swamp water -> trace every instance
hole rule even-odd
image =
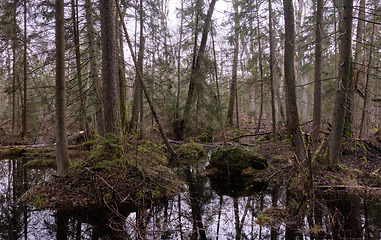
[[[55,171],[51,169],[43,170],[22,168],[26,160],[0,160],[0,239],[151,239],[345,239],[381,239],[381,203],[380,199],[370,201],[361,199],[357,196],[323,195],[320,201],[322,210],[316,219],[312,220],[306,216],[296,231],[291,229],[288,222],[279,217],[284,209],[288,198],[285,190],[281,188],[252,185],[242,188],[238,185],[231,182],[223,183],[210,182],[209,178],[201,174],[208,163],[212,150],[210,148],[206,157],[199,162],[176,169],[180,177],[187,185],[187,191],[180,193],[173,198],[137,211],[133,210],[121,209],[111,205],[109,209],[92,211],[85,213],[59,213],[49,210],[40,211],[34,207],[26,206],[18,201],[25,191],[39,182],[49,178]],[[319,237],[312,237],[311,232],[320,233]],[[308,227],[310,221],[314,222],[313,227]]]

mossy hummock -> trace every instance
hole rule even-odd
[[[239,147],[235,147],[226,149],[220,147],[212,154],[210,162],[207,168],[218,175],[226,176],[226,175],[230,176],[235,175],[241,175],[245,169],[251,168],[259,170],[267,168],[268,166],[267,160],[262,156],[252,151],[244,149]]]

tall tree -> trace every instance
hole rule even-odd
[[[283,3],[284,8],[285,30],[285,36],[284,69],[285,75],[284,79],[285,83],[285,93],[286,109],[287,127],[288,131],[292,139],[295,149],[295,153],[298,161],[305,164],[307,163],[306,158],[307,160],[306,149],[300,127],[300,125],[296,97],[295,70],[295,64],[294,60],[295,50],[295,38],[294,15],[294,11],[293,4],[292,0],[284,0]]]
[[[156,122],[159,127],[159,130],[168,150],[172,157],[176,157],[176,154],[173,149],[169,141],[163,128],[159,117],[154,107],[151,99],[145,86],[143,76],[138,67],[137,61],[135,55],[133,51],[133,49],[127,30],[125,23],[123,22],[122,24],[125,35],[125,37],[127,41],[131,56],[133,60],[135,67],[137,73],[144,93],[152,114]],[[122,15],[119,4],[117,2],[118,14],[119,12],[119,17],[122,18]]]
[[[88,131],[87,130],[86,118],[85,97],[83,91],[81,62],[80,43],[79,34],[78,13],[78,0],[73,0],[71,1],[72,13],[72,18],[73,32],[75,52],[77,82],[79,91],[79,104],[80,102],[79,111],[79,128],[81,131],[84,130],[86,135]]]
[[[256,13],[257,23],[257,31],[258,51],[258,64],[259,69],[260,95],[260,108],[259,112],[258,121],[256,129],[256,132],[259,132],[261,127],[263,115],[264,101],[264,86],[263,67],[263,54],[262,43],[260,35],[260,29],[259,10],[260,6],[259,5],[259,1],[257,0],[257,9]]]
[[[90,74],[90,78],[93,85],[94,99],[96,122],[97,128],[97,132],[100,136],[104,136],[104,121],[103,100],[102,96],[103,94],[101,79],[99,77],[99,65],[97,59],[97,55],[100,49],[97,49],[97,45],[95,41],[96,39],[96,35],[94,27],[94,23],[91,0],[85,0],[86,17],[87,27],[87,35],[89,46],[89,54]]]
[[[126,68],[124,58],[124,46],[123,42],[124,42],[123,34],[122,23],[120,18],[116,18],[117,34],[117,48],[118,56],[117,60],[118,72],[118,77],[119,99],[119,106],[121,130],[123,131],[127,130],[128,126],[127,121],[127,81],[125,73]],[[125,16],[126,7],[123,10],[123,16]]]
[[[350,76],[351,44],[352,22],[353,0],[343,0],[343,9],[341,25],[339,33],[340,39],[340,66],[338,74],[338,79],[339,83],[335,102],[334,111],[332,121],[332,127],[331,134],[328,147],[329,155],[328,153],[329,160],[329,164],[333,166],[337,165],[339,161],[339,154],[343,135],[346,110],[347,96],[350,80],[349,81]]]
[[[117,90],[117,73],[116,56],[117,58],[116,49],[115,26],[115,1],[101,0],[99,2],[101,26],[101,34],[102,56],[102,72],[103,94],[103,103],[105,119],[105,132],[110,133],[119,134],[120,132],[119,124]]]
[[[24,65],[23,63],[24,68],[24,72],[23,93],[24,93],[23,100],[22,123],[22,127],[21,136],[24,137],[27,135],[27,95],[28,97],[27,90],[28,72],[27,51],[27,4],[27,0],[24,0],[24,37],[23,41],[24,51],[23,55]]]
[[[197,57],[194,56],[194,63],[192,66],[188,91],[188,95],[186,101],[183,118],[180,122],[179,126],[175,130],[177,139],[183,139],[184,131],[188,123],[192,106],[193,106],[194,100],[195,87],[202,77],[201,74],[201,62],[203,61],[206,48],[207,39],[208,35],[215,4],[217,0],[212,0],[209,5],[203,28],[202,36],[199,49],[197,53]]]
[[[318,0],[317,2],[316,11],[317,9],[316,17],[315,42],[316,40],[315,47],[315,71],[314,94],[314,99],[313,122],[313,126],[312,137],[315,142],[319,139],[319,134],[321,123],[321,118],[322,96],[322,81],[321,83],[322,77],[322,47],[323,39],[322,35],[323,25],[323,10],[324,0]]]
[[[64,23],[64,0],[56,0],[55,5],[56,10],[55,13],[56,27],[55,31],[56,39],[56,111],[57,133],[56,146],[57,168],[57,173],[60,174],[64,172],[68,168],[70,164],[68,154],[68,144],[66,128],[66,95],[65,72],[65,46]]]
[[[137,125],[139,121],[141,127],[142,127],[143,121],[143,91],[139,78],[137,71],[136,74],[134,86],[134,95],[132,113],[130,124],[130,129],[135,131],[136,133],[137,131]],[[139,9],[140,32],[139,43],[138,62],[137,62],[140,72],[143,73],[143,66],[144,48],[145,44],[144,29],[143,2],[144,1],[140,0]],[[142,134],[142,131],[140,131],[140,134]]]
[[[16,70],[17,72],[16,62],[16,58],[17,38],[17,6],[15,3],[13,6],[13,13],[12,26],[13,24],[11,37],[12,53],[12,134],[15,134],[16,122],[16,81],[17,75]]]
[[[355,44],[356,42],[355,50],[353,54],[353,58],[354,62],[352,66],[354,67],[354,71],[353,80],[351,83],[351,87],[348,92],[348,105],[347,114],[349,122],[353,127],[356,121],[355,110],[357,107],[361,107],[357,103],[356,98],[359,96],[355,94],[358,88],[359,82],[364,81],[366,69],[365,65],[366,53],[364,46],[366,34],[365,36],[365,13],[366,11],[365,6],[366,0],[360,0],[360,5],[358,11],[358,17]]]
[[[180,26],[179,33],[180,31],[179,39],[179,43],[177,57],[177,96],[176,100],[175,117],[176,121],[179,117],[179,108],[180,104],[181,84],[181,76],[182,78],[181,69],[181,52],[183,37],[184,9],[184,0],[181,0],[181,10],[180,8],[181,13]]]
[[[238,91],[237,74],[238,62],[239,40],[240,30],[239,23],[239,19],[238,2],[239,1],[235,0],[233,1],[234,15],[234,49],[233,56],[232,77],[230,87],[230,94],[228,110],[227,117],[227,121],[228,125],[233,126],[234,110],[234,106],[236,103]],[[239,122],[237,118],[237,120],[236,127],[239,128]],[[238,108],[236,110],[238,113]]]
[[[269,5],[268,3],[269,11],[269,31],[270,51],[270,57],[269,61],[270,73],[270,79],[271,95],[271,99],[272,119],[272,123],[273,139],[275,140],[277,136],[277,121],[275,105],[275,91],[274,87],[275,77],[275,50],[274,35],[273,31],[272,6],[271,0],[269,0]]]

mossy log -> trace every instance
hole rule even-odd
[[[207,168],[216,174],[216,176],[227,176],[242,175],[243,170],[250,168],[259,170],[267,168],[268,166],[267,160],[262,156],[252,151],[247,150],[242,148],[236,147],[225,149],[220,147],[212,154],[210,162]]]
[[[0,151],[0,159],[2,159],[12,157],[17,157],[21,156],[21,149],[17,147],[10,147],[12,148],[8,148],[2,149]]]

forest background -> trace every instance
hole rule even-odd
[[[339,75],[342,66],[340,45],[346,22],[351,24],[350,45],[346,48],[350,53],[348,85],[345,89],[347,136],[354,134],[360,138],[367,130],[380,128],[380,62],[381,58],[380,9],[378,0],[361,0],[353,2],[353,20],[341,17],[346,14],[342,3],[352,5],[352,1],[293,1],[294,39],[295,43],[294,61],[285,55],[285,39],[289,32],[285,31],[285,4],[292,1],[221,1],[183,0],[179,2],[142,0],[119,2],[123,18],[122,23],[114,5],[114,46],[117,69],[115,77],[115,93],[109,93],[117,98],[110,102],[104,98],[107,74],[103,74],[106,53],[101,42],[102,7],[98,1],[64,1],[64,17],[66,106],[67,132],[72,133],[83,131],[87,134],[96,133],[103,136],[110,121],[108,117],[113,115],[118,132],[134,132],[143,137],[144,133],[158,128],[139,81],[139,68],[146,85],[146,89],[169,137],[178,140],[204,133],[221,138],[221,126],[258,131],[272,131],[274,137],[285,128],[288,114],[285,66],[290,62],[294,62],[295,86],[298,113],[303,130],[317,139],[331,129],[337,93],[342,91],[343,82]],[[55,92],[56,88],[55,3],[51,1],[4,1],[0,4],[0,55],[0,113],[1,131],[7,132],[33,143],[51,143],[56,141]],[[134,64],[122,24],[126,23],[132,42],[132,51],[137,55],[137,68]],[[116,111],[116,115],[102,105],[111,103]]]

